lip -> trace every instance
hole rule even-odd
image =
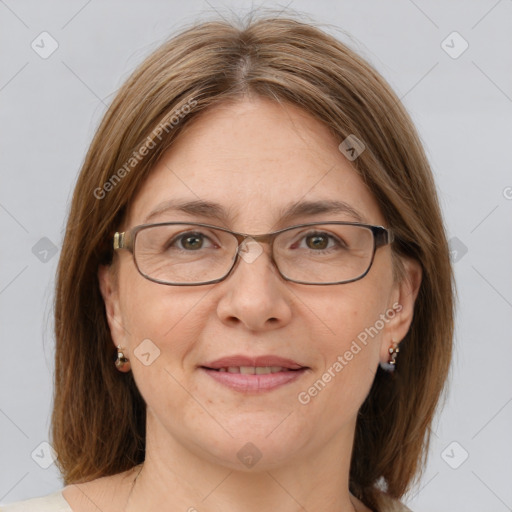
[[[305,374],[309,367],[304,366],[290,359],[272,355],[266,355],[254,357],[239,355],[233,355],[209,362],[199,367],[199,369],[221,384],[238,392],[245,393],[260,393],[270,391],[295,381]],[[264,374],[245,374],[237,373],[219,372],[218,368],[246,366],[252,367],[263,366],[276,366],[286,368],[287,370],[274,373]]]
[[[201,367],[200,370],[208,375],[217,382],[238,392],[247,393],[258,393],[270,391],[295,381],[301,377],[308,369],[304,367],[294,371],[285,371],[267,374],[245,374],[221,372],[217,370]]]
[[[291,370],[299,370],[302,368],[308,368],[292,360],[273,355],[252,356],[238,355],[232,355],[215,360],[201,365],[204,368],[214,369],[218,370],[220,368],[232,366],[232,367],[241,366],[263,367],[272,366],[276,366],[290,369]]]

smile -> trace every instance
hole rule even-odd
[[[255,374],[260,375],[265,374],[276,373],[284,371],[298,371],[283,367],[275,366],[259,366],[255,367],[249,366],[228,366],[230,367],[214,368],[209,368],[220,372],[224,372],[242,374]]]

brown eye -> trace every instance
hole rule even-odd
[[[206,249],[214,247],[215,245],[208,236],[200,232],[190,232],[190,231],[171,237],[165,245],[164,250],[176,249],[188,252],[193,252],[202,249]]]
[[[319,234],[311,235],[306,237],[306,244],[309,248],[313,249],[322,250],[327,248],[329,243],[328,236]]]
[[[189,235],[180,237],[182,248],[187,249],[196,250],[202,248],[203,242],[203,235],[199,234],[191,234]]]

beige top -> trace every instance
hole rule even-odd
[[[57,491],[46,496],[39,497],[4,505],[0,505],[0,512],[73,512],[73,511],[69,504],[65,499],[61,491]],[[393,500],[389,502],[389,506],[382,510],[382,512],[412,512],[409,508],[399,502]]]
[[[65,499],[61,491],[57,491],[53,493],[45,496],[34,498],[0,506],[0,512],[73,512],[69,504]]]

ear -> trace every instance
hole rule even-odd
[[[381,353],[381,362],[387,362],[389,357],[389,349],[393,342],[400,343],[406,335],[412,323],[414,312],[414,306],[420,287],[422,279],[422,269],[420,263],[416,260],[402,258],[403,271],[399,281],[395,285],[392,292],[388,312],[395,311],[391,319],[391,312],[388,316],[390,318],[386,326],[385,334],[382,338]]]
[[[105,304],[105,308],[112,339],[115,346],[127,347],[128,339],[128,332],[124,326],[119,297],[119,291],[115,266],[100,265],[98,269],[98,277],[100,290]]]

